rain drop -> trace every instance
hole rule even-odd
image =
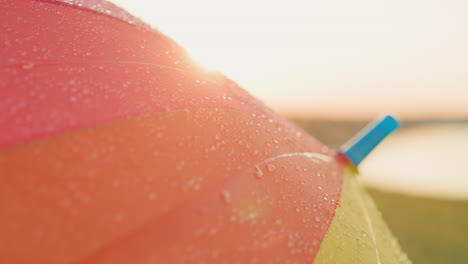
[[[114,180],[112,183],[113,186],[116,187],[120,186],[120,181],[118,180]]]
[[[90,153],[88,157],[89,157],[90,160],[96,160],[98,158],[98,154],[95,152],[91,152],[93,153]]]
[[[181,161],[180,161],[176,167],[176,170],[181,171],[185,164],[185,161],[183,160]]]
[[[220,251],[218,250],[213,250],[211,255],[212,255],[213,258],[217,258],[220,254]]]
[[[221,192],[221,198],[223,201],[224,202],[227,204],[229,204],[231,201],[231,195],[229,191],[224,190],[224,191]]]
[[[211,229],[210,227],[209,234],[212,235],[216,234],[218,230],[214,227],[212,227]]]
[[[262,178],[263,174],[263,171],[257,166],[256,165],[254,174],[257,179],[258,179]]]
[[[21,65],[22,69],[27,70],[29,70],[33,68],[34,66],[34,64],[32,63],[25,63],[27,64],[23,64],[22,67]]]
[[[71,206],[71,202],[68,200],[64,200],[60,202],[60,205],[65,208],[69,208]]]
[[[148,196],[148,199],[151,200],[156,200],[157,198],[157,194],[155,192],[151,192]]]
[[[266,166],[268,171],[271,172],[275,171],[276,167],[272,164],[267,164],[267,166]]]
[[[123,220],[123,214],[121,213],[117,213],[115,216],[115,221],[120,222]]]

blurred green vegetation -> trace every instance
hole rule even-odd
[[[373,198],[390,228],[414,264],[468,264],[468,201],[444,200],[426,197],[419,197],[384,191],[369,187],[369,192]],[[353,136],[370,121],[330,120],[317,120],[293,119],[296,123],[322,142],[330,147],[337,148]],[[402,123],[402,129],[407,129],[412,127],[435,123],[440,124],[454,122],[454,121],[423,121],[407,121]]]
[[[415,264],[464,264],[468,263],[468,201],[440,200],[423,197],[417,197],[389,192],[385,192],[375,189],[367,189],[373,198],[390,228],[398,239],[401,245]]]

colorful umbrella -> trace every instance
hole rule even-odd
[[[407,263],[407,259],[386,227],[374,205],[343,162],[335,158],[335,153],[266,107],[221,74],[203,70],[190,59],[182,48],[163,35],[110,3],[101,1],[68,1],[2,0],[0,23],[0,114],[0,263],[231,263]]]

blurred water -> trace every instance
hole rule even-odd
[[[380,145],[361,165],[361,180],[366,184],[384,190],[392,191],[421,196],[458,199],[468,199],[468,171],[466,167],[468,160],[468,123],[453,123],[451,124],[431,124],[409,127],[391,136]]]

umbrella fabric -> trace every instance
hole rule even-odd
[[[2,0],[1,4],[0,99],[0,263],[173,263],[198,262],[284,263],[313,262],[335,213],[343,186],[343,165],[335,161],[333,152],[292,124],[270,110],[220,73],[206,71],[191,60],[183,49],[165,36],[108,2],[96,1],[66,1]]]

